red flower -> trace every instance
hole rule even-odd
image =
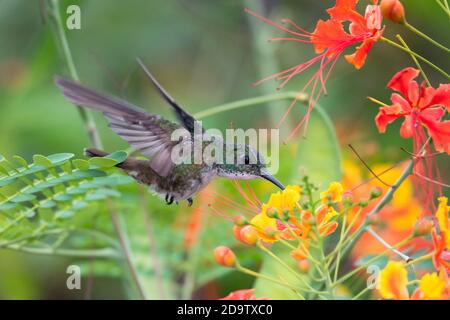
[[[433,258],[433,264],[438,271],[441,266],[444,267],[448,274],[449,272],[450,274],[450,252],[446,250],[446,239],[444,234],[438,235],[435,229],[433,229],[432,232],[432,240],[434,249]]]
[[[231,292],[230,294],[225,297],[220,299],[221,300],[268,300],[265,298],[257,299],[253,294],[255,290],[256,289],[241,289],[243,290],[239,290]]]
[[[382,16],[378,5],[367,5],[365,16],[360,15],[356,10],[357,0],[336,0],[336,6],[327,10],[330,16],[328,20],[319,20],[313,33],[304,30],[288,19],[284,20],[286,24],[292,27],[293,29],[279,25],[247,9],[247,12],[267,23],[287,33],[290,37],[275,38],[271,40],[290,41],[312,44],[318,56],[310,60],[268,77],[256,83],[257,84],[270,79],[275,79],[282,81],[280,88],[296,75],[304,71],[313,65],[319,63],[318,70],[301,91],[302,94],[307,88],[311,86],[311,97],[306,115],[290,135],[290,137],[298,131],[308,121],[310,112],[323,92],[326,92],[325,84],[337,60],[348,47],[359,44],[354,53],[344,57],[359,70],[364,64],[368,54],[374,43],[379,40],[383,32],[381,28]],[[300,96],[299,94],[279,123],[281,124]],[[350,22],[348,32],[344,28],[344,24]],[[376,4],[378,0],[373,0]]]
[[[393,105],[381,107],[375,121],[379,131],[384,133],[388,124],[401,117],[405,118],[400,131],[400,135],[404,138],[411,138],[418,139],[419,137],[421,126],[425,127],[433,140],[434,146],[437,151],[450,153],[450,121],[440,121],[445,113],[445,108],[450,112],[450,84],[441,85],[438,89],[427,87],[423,82],[421,86],[414,80],[419,74],[419,70],[412,68],[406,68],[395,75],[389,83],[388,87],[402,94],[403,97],[397,93],[392,94],[391,99]]]

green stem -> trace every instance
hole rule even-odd
[[[59,248],[55,249],[50,247],[48,248],[42,248],[30,247],[18,245],[11,245],[4,248],[7,249],[14,250],[33,254],[46,255],[52,255],[68,257],[77,258],[82,258],[89,259],[93,258],[102,259],[119,259],[123,257],[115,250],[110,248],[100,249],[88,249],[84,250],[80,249],[71,249]]]
[[[275,101],[283,100],[294,99],[298,97],[298,93],[294,92],[287,92],[283,93],[280,93],[262,96],[237,101],[225,104],[210,108],[206,110],[199,112],[194,115],[195,118],[200,119],[208,117],[233,110],[262,104]]]
[[[274,259],[284,267],[292,274],[304,284],[308,289],[300,289],[303,291],[307,291],[312,292],[318,294],[322,294],[323,292],[316,291],[313,287],[312,288],[308,282],[297,272],[292,268],[285,262],[277,256],[271,251],[263,245],[260,243],[258,243],[258,247],[263,251],[267,253],[268,255]]]
[[[448,53],[450,53],[450,49],[436,41],[413,26],[406,21],[405,20],[404,25],[405,27],[414,33],[428,41],[437,47],[447,52]]]
[[[447,1],[442,2],[438,0],[436,0],[437,3],[449,17],[450,19],[450,9],[448,4]]]
[[[109,209],[111,217],[112,222],[119,240],[120,245],[121,245],[125,260],[129,268],[131,276],[138,290],[141,299],[146,300],[146,294],[142,283],[141,282],[140,278],[131,255],[131,250],[128,241],[124,232],[121,224],[119,220],[119,217],[110,204]]]
[[[345,275],[343,276],[332,284],[332,287],[336,287],[339,284],[345,281],[365,268],[375,262],[382,257],[383,257],[392,249],[386,249],[386,250],[372,258],[366,263],[349,272]],[[400,247],[411,240],[412,239],[411,237],[407,237],[392,247],[396,248]]]
[[[411,57],[416,65],[419,69],[428,86],[431,86],[431,83],[428,78],[426,74],[420,64],[418,60],[415,56],[411,54]],[[399,33],[398,35],[395,35],[406,49],[410,50],[409,46],[406,43]]]
[[[450,80],[450,75],[442,69],[437,66],[427,59],[423,57],[415,52],[410,50],[387,38],[383,37],[381,37],[381,41],[383,41],[388,44],[405,52],[409,54],[414,56],[420,60],[421,60],[440,73]]]
[[[255,61],[255,65],[257,69],[258,78],[268,77],[266,76],[277,73],[279,68],[277,60],[274,51],[274,45],[267,45],[267,39],[272,38],[271,29],[263,27],[261,23],[251,15],[246,14],[247,19],[251,32],[252,36],[251,38]],[[269,118],[274,127],[279,116],[278,112],[276,109],[281,106],[272,101],[273,102],[267,105],[266,109],[269,114]],[[250,7],[257,12],[264,12],[265,6],[263,0],[243,0],[245,7]],[[273,81],[265,81],[258,86],[259,92],[263,94],[269,94],[274,92],[276,88]]]
[[[297,288],[287,283],[279,281],[276,279],[272,277],[264,275],[244,267],[239,264],[236,265],[236,270],[254,277],[259,278],[275,283],[279,285],[284,286],[292,290],[298,294],[304,301],[306,299],[298,292]]]
[[[53,24],[53,30],[59,46],[62,52],[62,55],[69,71],[70,76],[76,81],[79,81],[79,77],[73,59],[69,44],[64,30],[64,26],[61,19],[59,11],[59,0],[48,0],[48,6],[49,10],[48,11],[50,19]],[[87,110],[80,106],[77,106],[78,110],[86,129],[87,133],[92,144],[96,148],[101,148],[102,146],[101,140],[98,133],[94,119],[91,112]]]

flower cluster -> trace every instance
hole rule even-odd
[[[302,298],[332,298],[352,295],[339,293],[353,277],[360,275],[374,263],[384,268],[379,274],[376,291],[379,297],[386,299],[450,299],[450,224],[448,199],[442,196],[443,183],[435,159],[438,154],[450,155],[450,83],[433,85],[421,65],[423,62],[449,80],[449,74],[426,58],[413,51],[398,34],[396,42],[386,37],[383,19],[399,24],[449,54],[450,49],[413,27],[406,19],[405,8],[400,0],[373,0],[366,5],[364,15],[359,11],[358,0],[336,0],[335,5],[327,10],[328,18],[317,22],[312,33],[305,30],[289,19],[283,20],[283,24],[278,24],[248,9],[248,13],[284,32],[288,36],[272,38],[273,41],[290,41],[309,45],[316,51],[313,58],[257,82],[273,79],[281,81],[280,88],[292,79],[315,65],[317,70],[304,86],[283,117],[281,123],[304,92],[310,90],[307,113],[290,134],[288,140],[302,127],[306,130],[310,112],[326,89],[326,83],[337,61],[342,57],[357,69],[361,69],[368,61],[368,55],[376,43],[382,42],[410,55],[416,67],[406,67],[394,75],[386,86],[393,91],[389,104],[374,98],[369,99],[380,106],[374,121],[379,133],[385,133],[388,126],[402,118],[400,137],[412,140],[413,151],[402,150],[412,158],[404,163],[390,166],[382,165],[372,169],[360,158],[373,176],[366,181],[352,165],[347,165],[342,184],[334,181],[322,193],[305,177],[300,185],[289,185],[285,190],[272,194],[267,202],[258,206],[256,215],[236,217],[233,229],[235,238],[245,245],[256,246],[292,273],[308,274],[308,281],[298,284],[287,283],[281,276],[264,274],[245,268],[230,248],[220,247],[221,254],[216,253],[216,261],[224,266],[285,286]],[[277,256],[276,246],[284,246],[289,252],[289,258]],[[229,295],[254,298],[253,291],[239,291]],[[354,298],[366,296],[370,287],[365,287]],[[380,258],[386,258],[390,261],[381,265]],[[351,258],[343,264],[342,257]],[[297,266],[294,271],[291,266],[292,261]],[[418,83],[419,76],[424,80]],[[371,201],[381,197],[379,201]]]

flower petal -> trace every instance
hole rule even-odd
[[[405,115],[402,111],[402,107],[398,104],[393,104],[395,105],[380,107],[379,112],[376,117],[375,120],[376,125],[380,133],[384,133],[386,130],[387,125],[393,122],[397,119]]]
[[[403,94],[404,98],[409,96],[409,88],[410,82],[414,79],[419,75],[420,71],[414,68],[409,67],[404,69],[396,74],[394,76],[390,81],[387,86],[387,87],[399,92]]]
[[[432,139],[436,151],[441,152],[445,152],[450,154],[450,121],[446,121],[440,122],[435,118],[439,116],[438,109],[430,109],[426,114],[424,110],[420,115],[420,120],[425,126],[428,130],[428,132]]]
[[[319,54],[326,50],[330,50],[327,54],[328,57],[335,55],[335,49],[341,47],[343,43],[350,41],[352,38],[352,36],[346,33],[343,28],[342,23],[334,20],[326,20],[328,21],[319,20],[314,31],[311,36],[311,41],[314,46],[316,53]],[[343,50],[344,48],[340,49]]]
[[[438,89],[434,90],[432,97],[427,107],[439,106],[443,106],[448,110],[446,111],[450,112],[450,84],[441,85],[443,84],[441,84]]]
[[[364,65],[367,57],[375,41],[371,38],[369,38],[363,42],[361,46],[358,47],[354,54],[345,56],[346,60],[351,64],[357,69],[361,69]]]
[[[401,127],[400,132],[401,137],[406,139],[409,138],[413,137],[415,130],[414,122],[415,123],[413,116],[407,115],[409,116],[405,116],[405,119]]]

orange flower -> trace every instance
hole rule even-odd
[[[319,65],[318,70],[306,84],[301,92],[311,88],[311,97],[307,114],[290,135],[291,136],[305,124],[309,118],[309,113],[322,94],[326,91],[325,85],[329,76],[337,61],[347,48],[357,45],[355,53],[345,56],[346,60],[359,70],[365,63],[368,54],[374,43],[380,39],[383,32],[381,26],[382,18],[379,6],[375,5],[370,5],[366,7],[365,17],[356,11],[357,0],[336,0],[335,6],[327,10],[330,16],[329,20],[318,20],[315,30],[311,33],[303,29],[289,19],[283,20],[288,26],[282,26],[263,17],[246,8],[246,12],[286,33],[288,37],[278,37],[271,40],[284,41],[290,41],[309,44],[314,47],[317,56],[310,60],[263,79],[255,84],[271,79],[282,81],[280,88],[284,86],[290,79],[314,65]],[[343,27],[349,22],[348,31]],[[297,100],[297,98],[288,110],[288,113]],[[374,4],[379,1],[373,0]]]
[[[436,230],[434,228],[432,231],[432,240],[434,249],[433,258],[433,263],[436,269],[438,269],[442,266],[443,267],[448,271],[446,272],[450,272],[450,252],[446,250],[446,238],[444,232],[440,235],[438,235]]]
[[[294,250],[290,252],[291,257],[300,262],[301,261],[307,259],[307,258],[309,254],[309,245],[310,241],[308,240],[304,241],[302,241],[299,245],[297,249]]]
[[[382,297],[386,299],[393,299],[404,300],[409,299],[409,294],[407,290],[407,272],[403,263],[399,262],[389,261],[386,267],[380,272],[379,279],[379,291]]]
[[[339,224],[335,221],[331,221],[332,218],[339,215],[339,213],[335,211],[333,207],[321,205],[316,211],[316,218],[318,229],[319,232],[321,236],[325,237],[329,235],[334,232],[337,228]]]

